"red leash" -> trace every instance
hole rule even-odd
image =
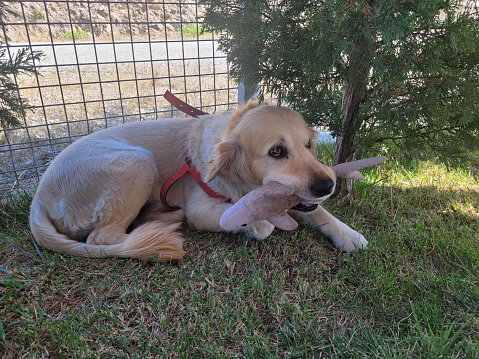
[[[166,197],[169,190],[172,185],[183,176],[188,172],[193,178],[207,194],[211,197],[220,199],[224,200],[228,200],[228,198],[217,193],[207,186],[201,179],[201,175],[196,168],[192,163],[191,158],[186,150],[185,164],[163,184],[160,194],[160,198],[163,205],[170,211],[181,209],[178,207],[171,207],[167,202]]]
[[[189,173],[206,193],[211,197],[225,200],[229,199],[217,193],[207,186],[201,179],[201,175],[193,164],[187,150],[185,154],[185,164],[163,184],[160,194],[160,198],[162,203],[166,208],[169,211],[180,209],[179,207],[172,207],[167,203],[166,196],[171,186],[178,180],[187,173]],[[167,90],[164,95],[164,98],[175,107],[183,112],[196,118],[197,116],[208,114],[187,104],[179,99]]]
[[[201,115],[206,115],[207,113],[200,110],[189,105],[178,98],[174,95],[168,90],[165,91],[164,97],[168,102],[179,110],[185,113],[186,114],[196,118]]]

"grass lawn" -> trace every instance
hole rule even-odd
[[[140,260],[75,258],[51,252],[35,245],[28,227],[30,194],[12,196],[0,208],[0,358],[155,358],[432,358],[479,358],[479,192],[478,171],[449,170],[433,162],[417,162],[406,165],[391,160],[382,166],[365,172],[365,180],[356,181],[353,203],[349,207],[334,199],[325,205],[331,212],[364,234],[370,244],[366,250],[351,254],[338,250],[322,235],[307,226],[293,232],[275,230],[272,237],[261,242],[239,236],[189,231],[184,225],[187,255],[184,261],[172,263],[145,262]]]

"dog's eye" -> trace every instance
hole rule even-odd
[[[307,149],[311,149],[312,146],[311,141],[309,141],[306,146]]]
[[[285,156],[285,152],[287,152],[282,148],[284,147],[279,146],[275,146],[270,150],[269,154],[272,158],[273,157],[277,158]]]

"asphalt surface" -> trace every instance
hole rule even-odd
[[[59,65],[72,65],[112,63],[118,62],[174,60],[203,59],[215,59],[215,61],[226,61],[225,54],[218,50],[216,41],[211,40],[185,41],[173,40],[175,41],[139,42],[118,43],[98,42],[94,43],[90,42],[78,42],[74,44],[70,42],[62,42],[53,44],[43,43],[32,43],[32,50],[42,51],[45,55],[39,65],[41,68]],[[27,44],[21,44],[15,43],[10,46],[10,52],[13,56],[21,47],[30,46]]]

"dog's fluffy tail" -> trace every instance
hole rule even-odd
[[[71,239],[67,236],[58,232],[47,214],[42,210],[37,208],[37,210],[32,210],[30,217],[30,226],[35,240],[47,248],[51,250],[76,256],[97,257],[104,257],[108,256],[138,258],[147,259],[154,258],[161,261],[175,260],[182,259],[185,253],[183,250],[183,238],[176,230],[181,223],[168,224],[158,221],[149,222],[139,226],[130,233],[122,243],[109,245],[97,245],[80,242]]]

